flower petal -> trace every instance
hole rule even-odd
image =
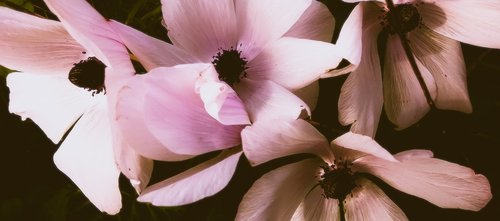
[[[66,31],[60,22],[44,19],[15,11],[5,7],[0,7],[0,25],[2,28],[2,33],[0,36],[0,64],[10,69],[25,72],[44,74],[58,74],[66,76],[73,65],[84,58],[83,52],[85,51]]]
[[[468,94],[466,78],[466,70],[461,47],[459,42],[448,38],[424,27],[414,31],[409,34],[409,42],[416,57],[427,69],[432,75],[436,83],[437,91],[435,102],[436,107],[443,109],[456,110],[468,113],[472,113],[472,106]]]
[[[109,23],[110,25],[130,51],[134,54],[147,71],[162,66],[168,67],[180,64],[196,63],[198,60],[194,57],[182,49],[147,35],[133,28],[112,20]]]
[[[192,1],[176,0],[162,0],[162,8],[164,19],[168,29],[168,33],[175,45],[183,48],[187,51],[196,56],[203,62],[208,62],[212,60],[212,56],[215,56],[220,48],[225,49],[232,47],[236,47],[237,38],[236,19],[233,0],[221,0],[217,1],[205,0]]]
[[[335,24],[335,20],[332,14],[326,5],[319,1],[312,1],[310,6],[306,9],[302,15],[298,20],[288,31],[284,36],[308,39],[328,42],[332,41]]]
[[[195,91],[195,82],[202,72],[207,71],[215,71],[212,65],[202,64],[200,65],[188,65],[176,66],[172,68],[159,68],[152,70],[149,74],[145,75],[148,91],[145,95],[144,102],[145,123],[150,131],[156,138],[161,143],[175,153],[189,155],[196,155],[236,146],[241,144],[240,132],[244,127],[239,125],[223,125],[208,114],[200,97]]]
[[[317,159],[308,159],[295,163],[286,165],[269,172],[256,181],[243,198],[239,206],[235,220],[289,220],[293,217],[294,212],[307,194],[317,183],[317,175],[320,171],[321,161]]]
[[[414,150],[409,150],[401,152],[398,153],[394,155],[395,158],[400,161],[404,161],[417,158],[432,158],[433,156],[433,155],[432,151],[426,150],[416,149],[412,149]]]
[[[311,40],[283,37],[264,48],[260,54],[248,63],[248,68],[246,71],[248,74],[248,78],[256,80],[271,80],[290,90],[296,90],[304,87],[319,79],[321,75],[336,67],[341,62],[341,57],[337,53],[337,48],[334,44]]]
[[[473,1],[467,0],[457,0],[453,1],[432,1],[427,4],[423,4],[419,7],[419,11],[422,15],[424,24],[433,30],[450,38],[466,43],[483,47],[496,48],[500,48],[500,40],[491,36],[496,36],[500,35],[500,15],[498,12],[500,9],[500,2],[495,0],[477,0]]]
[[[307,104],[311,111],[315,109],[316,108],[319,97],[319,81],[315,81],[309,85],[297,90],[293,90],[292,93],[294,94]]]
[[[54,143],[58,143],[66,132],[74,123],[100,95],[93,96],[87,91],[71,84],[67,78],[55,76],[51,76],[22,73],[12,73],[7,76],[7,84],[10,91],[10,95],[9,111],[20,116],[24,120],[28,118],[32,119]]]
[[[196,90],[199,94],[204,104],[205,110],[214,118],[225,125],[245,125],[250,124],[250,120],[243,103],[230,85],[218,79],[218,73],[214,70],[212,71],[206,71],[201,74],[196,83]]]
[[[475,174],[473,170],[453,163],[438,159],[426,157],[416,157],[408,158],[400,162],[391,162],[372,156],[366,156],[355,161],[352,169],[361,172],[371,173],[395,188],[406,193],[422,198],[438,206],[445,208],[456,208],[477,211],[484,207],[492,198],[489,182],[483,175]]]
[[[242,152],[237,152],[233,151],[224,151],[216,157],[159,183],[153,185],[149,187],[139,196],[138,200],[142,202],[149,202],[157,206],[177,206],[192,203],[215,194],[222,190],[230,181],[235,171],[237,164]]]
[[[336,157],[340,157],[346,159],[354,160],[367,154],[369,154],[390,161],[397,161],[387,150],[382,147],[374,140],[370,137],[350,132],[348,132],[337,138],[331,142],[332,149]]]
[[[381,10],[376,5],[360,3],[354,9],[344,25],[347,28],[343,28],[340,35],[338,45],[343,53],[348,52],[343,56],[357,67],[348,77],[341,88],[341,92],[338,103],[340,123],[344,125],[351,125],[351,131],[368,136],[374,137],[376,133],[383,106],[383,95],[381,71],[377,45],[377,37],[381,29],[381,27],[377,20],[368,15],[372,14],[372,11]],[[360,41],[363,47],[358,47]],[[363,17],[364,11],[367,15]],[[357,25],[357,29],[352,27]]]
[[[66,29],[78,42],[92,53],[108,67],[119,71],[113,72],[113,75],[106,75],[106,86],[108,86],[108,78],[112,78],[115,80],[133,76],[135,72],[129,57],[127,49],[122,45],[119,37],[113,30],[105,18],[100,15],[87,1],[48,0],[44,0],[49,8],[60,20]]]
[[[156,160],[173,161],[184,160],[193,156],[187,155],[177,154],[171,151],[166,147],[155,137],[146,124],[145,108],[144,99],[149,90],[149,86],[146,81],[149,74],[146,75],[136,75],[133,79],[129,80],[125,86],[119,91],[119,98],[116,107],[117,111],[116,116],[116,121],[123,136],[124,142],[131,146],[135,151],[144,156]]]
[[[141,193],[148,184],[150,180],[152,174],[153,168],[153,160],[148,158],[144,157],[137,152],[131,146],[124,142],[122,134],[116,134],[121,132],[116,128],[113,135],[112,134],[115,159],[117,165],[121,172],[127,177],[137,193]]]
[[[398,129],[403,129],[408,127],[420,120],[430,110],[430,106],[427,101],[422,88],[417,79],[417,78],[403,49],[400,41],[396,35],[389,35],[388,40],[383,78],[384,94],[384,107],[388,118],[396,125]],[[415,58],[421,74],[426,84],[432,99],[436,98],[436,86],[433,77],[423,65]]]
[[[254,0],[250,1],[246,0],[235,0],[235,7],[238,24],[238,29],[239,37],[238,48],[242,51],[245,58],[250,61],[265,48],[267,44],[280,38],[295,24],[306,10],[311,4],[312,0]]]
[[[328,140],[310,124],[301,119],[290,121],[279,120],[269,121],[259,121],[250,126],[246,127],[242,132],[242,144],[244,152],[252,166],[255,166],[273,159],[300,153],[312,153],[322,157],[325,162],[333,162],[334,158],[329,148]]]
[[[112,140],[107,109],[106,101],[103,96],[102,99],[80,118],[55,154],[54,159],[56,166],[72,180],[89,200],[100,210],[110,214],[114,214],[118,213],[121,207],[121,197],[118,182],[120,172],[115,162],[112,144]]]
[[[326,199],[323,195],[323,189],[318,186],[307,194],[303,202],[299,206],[295,212],[291,220],[297,221],[300,220],[310,221],[319,220],[340,221],[339,210],[339,204],[337,199]]]
[[[353,190],[352,195],[347,195],[345,202],[346,214],[345,212],[346,220],[384,220],[391,221],[389,220],[399,221],[408,220],[408,219],[402,210],[378,187],[370,181],[366,179],[358,179],[357,182],[358,187]]]
[[[235,85],[236,92],[244,103],[252,122],[275,120],[275,119],[294,120],[300,117],[305,111],[310,117],[310,111],[306,104],[291,92],[278,85],[271,81],[266,80],[260,81],[253,81],[249,79],[245,79]]]

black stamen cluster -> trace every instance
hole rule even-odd
[[[394,9],[387,12],[385,19],[386,19],[386,23],[390,33],[403,33],[405,34],[413,30],[418,27],[422,24],[422,19],[420,15],[416,6],[412,4],[400,4],[396,5]]]
[[[345,199],[347,195],[351,194],[352,190],[356,187],[354,174],[350,168],[351,164],[345,161],[339,160],[335,160],[334,164],[330,165],[320,166],[324,171],[319,182],[319,186],[320,185],[324,191],[323,196],[326,198],[337,199],[341,201]]]
[[[70,71],[68,77],[69,81],[75,85],[82,88],[89,90],[87,91],[92,91],[92,95],[94,95],[104,91],[105,93],[105,87],[104,83],[105,75],[105,71],[106,65],[99,60],[95,57],[89,57],[88,59],[80,61],[79,63],[74,64],[74,67]]]
[[[231,86],[235,83],[240,82],[240,78],[246,76],[245,70],[247,69],[246,64],[248,63],[245,58],[241,57],[241,51],[236,50],[233,46],[228,50],[219,49],[220,51],[212,58],[215,59],[211,62],[214,64],[215,68],[219,75],[219,80],[224,81]]]

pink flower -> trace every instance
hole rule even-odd
[[[114,112],[110,107],[116,99],[116,88],[120,85],[119,81],[127,78],[135,74],[127,50],[118,40],[104,19],[84,1],[47,1],[49,6],[62,22],[39,18],[0,7],[0,22],[3,30],[0,36],[0,64],[20,72],[9,74],[7,79],[10,90],[10,99],[9,110],[25,119],[30,117],[54,143],[62,142],[54,157],[55,165],[72,180],[98,209],[110,214],[117,214],[121,207],[121,197],[118,182],[120,168],[135,184],[138,191],[148,183],[152,162],[141,157],[120,142],[119,136],[112,123],[112,116]],[[76,7],[78,13],[70,11],[72,7]]]
[[[357,67],[350,75],[343,86],[339,102],[340,122],[345,125],[352,124],[352,131],[371,136],[375,135],[383,105],[388,118],[401,130],[417,122],[434,106],[439,109],[454,110],[468,113],[472,111],[467,89],[466,72],[460,42],[485,47],[500,48],[500,41],[491,37],[498,35],[500,28],[500,2],[493,0],[393,0],[394,6],[390,7],[383,1],[362,1],[354,9],[344,25],[338,43],[339,47],[351,48],[350,54],[345,57]],[[382,30],[387,34],[385,57],[382,71],[378,53],[377,40]],[[415,63],[410,62],[406,52],[411,52]],[[408,50],[404,49],[400,37],[404,38]],[[420,74],[414,73],[417,66]],[[356,46],[362,41],[362,47]],[[353,0],[345,2],[360,2]],[[415,76],[421,76],[420,80]]]
[[[393,156],[369,137],[356,134],[349,132],[331,142],[331,148],[323,145],[324,151],[310,144],[311,152],[316,152],[321,158],[311,158],[281,167],[266,174],[256,181],[243,198],[235,220],[340,220],[340,215],[345,214],[345,220],[407,220],[406,216],[396,204],[378,187],[363,174],[372,174],[399,190],[426,200],[442,208],[456,208],[477,211],[484,207],[492,197],[489,182],[483,175],[476,174],[471,169],[449,162],[434,158],[432,151],[422,150],[410,150],[399,153]],[[321,139],[320,135],[315,138],[309,137],[297,137],[296,145],[302,141],[302,148],[307,147],[309,141]],[[278,140],[282,149],[287,149],[282,146],[293,146]],[[283,136],[291,135],[287,130],[282,130]],[[343,204],[344,212],[339,211],[339,203]]]
[[[152,38],[117,22],[110,23],[120,35],[122,40],[150,73],[131,79],[120,92],[117,106],[118,120],[127,141],[142,155],[157,160],[179,160],[218,150],[225,150],[216,158],[146,189],[138,200],[169,206],[186,204],[214,194],[226,186],[233,174],[241,152],[239,147],[243,142],[243,151],[250,146],[240,134],[255,122],[269,122],[275,118],[292,121],[309,111],[308,104],[315,107],[318,91],[317,81],[322,74],[337,66],[341,59],[336,54],[335,45],[315,40],[330,41],[333,33],[333,17],[326,7],[317,1],[305,0],[282,1],[274,0],[259,1],[251,0],[223,0],[219,1],[199,0],[194,1],[164,0],[162,9],[169,35],[173,45]]]

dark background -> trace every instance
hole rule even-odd
[[[191,205],[180,207],[162,208],[136,202],[136,195],[125,179],[121,177],[123,208],[119,215],[109,216],[101,213],[87,200],[73,183],[55,167],[52,157],[57,148],[40,130],[31,120],[21,121],[19,117],[8,113],[8,89],[5,85],[5,77],[9,71],[0,68],[0,220],[233,220],[240,199],[255,180],[267,171],[288,162],[297,161],[305,156],[296,156],[274,161],[252,169],[243,158],[240,162],[236,174],[228,186],[218,194]],[[463,44],[463,48],[467,66],[469,90],[474,110],[471,115],[452,111],[433,110],[421,122],[403,131],[395,131],[384,115],[376,139],[392,153],[414,148],[431,149],[437,157],[473,168],[478,173],[484,174],[490,181],[494,198],[484,209],[478,212],[439,208],[421,199],[400,192],[383,183],[375,180],[406,214],[412,220],[500,220],[500,203],[498,199],[500,184],[499,166],[500,132],[500,50],[485,49]],[[106,17],[124,22],[151,35],[167,41],[165,30],[160,25],[161,13],[159,0],[116,0],[98,1],[89,1]],[[321,80],[321,91],[319,105],[313,115],[313,119],[329,127],[347,131],[348,127],[340,127],[337,122],[337,112],[336,107],[339,91],[345,77]],[[173,163],[156,163],[152,183],[157,182],[215,155],[209,154],[185,162]],[[1,0],[0,5],[54,19],[41,0]],[[343,22],[354,5],[333,1],[323,1],[328,5],[337,20],[336,37]]]

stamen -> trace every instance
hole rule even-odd
[[[229,50],[219,49],[220,50],[213,58],[215,59],[211,62],[214,64],[215,68],[219,75],[219,80],[227,82],[231,87],[234,83],[238,83],[242,77],[246,77],[246,73],[245,70],[247,69],[246,64],[248,63],[245,58],[241,56],[241,51],[239,51],[232,46]]]
[[[419,13],[417,8],[412,4],[400,4],[396,5],[386,13],[383,23],[390,33],[394,34],[397,33],[403,33],[405,34],[413,30],[418,27],[422,24],[422,19]]]
[[[351,194],[352,190],[356,187],[354,173],[350,170],[351,163],[347,161],[339,160],[335,160],[333,165],[326,165],[321,167],[324,172],[320,177],[321,177],[319,184],[324,191],[323,195],[325,198],[338,199],[339,201],[343,201],[347,195]]]
[[[92,91],[92,95],[98,94],[105,91],[104,79],[105,77],[105,70],[106,66],[99,60],[95,57],[89,57],[88,59],[80,61],[79,63],[74,64],[74,67],[70,71],[68,77],[71,83],[77,86],[89,90],[87,91]],[[84,52],[81,53],[85,54]]]

